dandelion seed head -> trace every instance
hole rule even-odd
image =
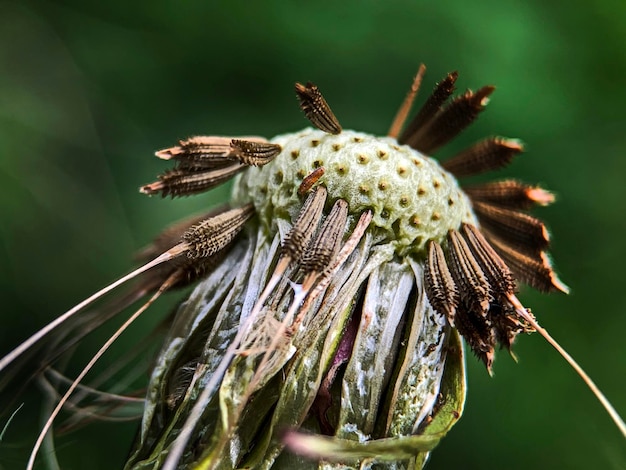
[[[233,196],[237,203],[253,202],[262,224],[272,233],[276,231],[275,218],[293,219],[302,203],[296,192],[303,178],[320,166],[326,169],[318,182],[327,188],[329,204],[340,198],[348,202],[350,215],[357,216],[367,209],[374,211],[370,228],[375,227],[388,241],[393,242],[400,253],[424,253],[428,240],[442,241],[450,229],[457,229],[463,222],[476,223],[469,199],[459,187],[454,177],[439,166],[436,161],[405,145],[399,145],[395,139],[346,130],[337,135],[332,135],[316,129],[309,128],[299,132],[281,135],[271,141],[282,146],[282,152],[270,163],[262,167],[249,168],[237,181]]]

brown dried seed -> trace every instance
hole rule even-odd
[[[492,86],[485,86],[476,92],[468,91],[464,94],[456,98],[429,121],[412,140],[412,147],[423,153],[430,154],[454,138],[473,122],[484,109],[488,101],[488,97],[496,88]]]
[[[319,180],[323,176],[325,172],[324,167],[318,167],[312,172],[304,178],[299,187],[297,192],[299,197],[303,197]]]
[[[436,114],[441,110],[441,106],[445,103],[455,90],[455,83],[459,74],[455,71],[448,74],[442,81],[438,82],[434,88],[432,93],[401,135],[399,139],[400,143],[408,145],[414,148],[414,144],[420,136],[421,131]]]
[[[493,248],[498,252],[509,267],[517,279],[522,282],[543,292],[558,291],[568,293],[569,289],[558,277],[552,268],[550,260],[545,253],[541,252],[534,256],[522,252],[512,247],[506,242],[498,237],[489,235],[489,241]]]
[[[326,187],[318,186],[306,199],[291,229],[286,235],[283,241],[282,246],[281,257],[287,257],[293,261],[298,262],[305,251],[308,247],[321,219],[323,209],[326,201],[327,193]]]
[[[188,169],[213,169],[231,165],[240,160],[236,154],[237,150],[232,147],[233,138],[229,137],[213,136],[198,136],[179,141],[179,146],[172,147],[158,151],[154,154],[158,157],[165,160],[176,160],[179,168]],[[260,144],[267,143],[266,139],[259,137],[243,137],[238,140],[252,144]]]
[[[257,142],[237,139],[233,139],[230,144],[233,156],[246,165],[261,166],[270,162],[276,156],[280,153],[282,149],[280,145],[266,142]]]
[[[320,273],[329,265],[339,248],[341,240],[347,224],[348,208],[348,204],[345,200],[339,199],[335,203],[326,219],[318,231],[315,239],[304,253],[302,257],[302,269],[306,274],[313,273]]]
[[[502,180],[469,187],[463,187],[464,192],[474,201],[487,202],[502,208],[522,210],[527,210],[536,205],[547,205],[554,202],[554,196],[550,192],[538,187],[525,184],[515,180]]]
[[[490,298],[489,294],[490,290],[488,281],[479,265],[467,244],[456,230],[450,230],[448,236],[450,260],[449,267],[458,290],[461,302],[466,306],[469,311],[478,313],[483,316],[487,314],[489,307]]]
[[[175,222],[171,225],[167,227],[158,235],[154,239],[151,244],[141,249],[135,256],[135,260],[146,262],[153,259],[174,246],[179,243],[184,233],[191,227],[210,217],[217,215],[228,209],[224,204],[207,212],[191,216]]]
[[[188,259],[195,260],[203,258],[207,258],[224,249],[235,237],[240,232],[244,225],[254,214],[254,208],[252,204],[247,204],[245,206],[226,211],[218,215],[209,218],[192,227],[184,233],[182,239],[186,246],[185,252]]]
[[[333,278],[341,266],[355,249],[365,233],[373,217],[372,210],[365,210],[360,216],[352,232],[337,254],[325,268],[319,276],[315,274],[309,276],[314,280],[315,285],[303,303],[300,313],[294,323],[294,328],[301,323],[304,317],[317,298],[322,294]],[[303,284],[307,283],[306,278]]]
[[[514,293],[515,289],[515,280],[509,268],[487,241],[477,228],[469,224],[463,224],[461,231],[467,243],[481,267],[489,282],[492,291],[499,296],[503,296]]]
[[[308,81],[305,86],[299,83],[295,83],[295,90],[300,102],[300,106],[306,117],[314,126],[321,130],[330,134],[339,134],[342,128],[330,107],[319,90],[317,86]]]
[[[493,137],[482,140],[446,161],[442,163],[443,168],[458,177],[470,176],[501,168],[509,164],[515,156],[523,151],[523,147],[521,143],[512,139],[506,139],[498,137]]]
[[[532,250],[542,251],[549,246],[549,235],[547,229],[542,221],[527,214],[513,210],[501,208],[484,202],[474,201],[473,206],[480,222],[491,231],[505,239],[527,246]]]
[[[184,196],[204,192],[228,180],[247,167],[239,163],[235,163],[230,166],[204,171],[192,171],[180,168],[167,171],[158,177],[159,181],[144,186],[140,188],[140,192],[150,195],[161,193],[162,198],[171,195],[171,197]]]
[[[434,241],[428,242],[428,254],[425,272],[425,287],[427,296],[434,309],[439,313],[446,316],[451,326],[454,326],[454,319],[459,299],[459,295],[455,284],[447,265],[443,251],[440,245]]]

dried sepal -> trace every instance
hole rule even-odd
[[[545,206],[554,202],[554,195],[548,191],[533,185],[528,185],[515,180],[501,180],[468,187],[467,185],[463,187],[464,192],[474,201],[489,203],[502,208],[518,210],[527,210],[537,205]]]
[[[509,164],[515,156],[523,151],[523,147],[521,143],[514,139],[506,139],[499,137],[492,137],[483,140],[477,143],[442,163],[442,167],[451,173],[458,177],[470,176],[502,168]]]
[[[412,141],[411,146],[421,152],[427,154],[431,154],[439,148],[447,143],[459,134],[473,122],[484,109],[488,101],[488,97],[496,88],[492,86],[486,86],[475,92],[470,90],[455,99],[432,118],[420,131]]]
[[[459,300],[459,295],[456,285],[448,268],[443,251],[440,245],[433,240],[428,243],[428,252],[427,261],[425,269],[425,287],[428,299],[435,310],[446,317],[451,326],[454,326],[454,319]]]
[[[474,201],[473,206],[480,222],[485,227],[508,242],[509,241],[513,244],[519,244],[527,247],[526,251],[542,251],[548,247],[550,242],[549,234],[547,229],[542,221],[525,213],[514,210],[501,208],[497,206],[483,202]]]
[[[170,170],[159,176],[157,181],[139,188],[141,193],[149,195],[159,194],[163,197],[169,196],[173,197],[186,196],[203,192],[213,188],[225,182],[247,167],[239,163],[236,163],[229,166],[207,171],[191,171],[179,168]]]
[[[459,74],[455,71],[450,73],[441,81],[437,83],[428,99],[408,125],[399,138],[399,142],[410,146],[417,149],[416,144],[422,136],[424,126],[440,111],[443,104],[445,103],[455,90],[455,83]]]
[[[300,102],[300,106],[306,117],[315,127],[330,134],[341,134],[342,128],[327,102],[316,85],[308,81],[305,86],[299,83],[295,83],[295,91]]]

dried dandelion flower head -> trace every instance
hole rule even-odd
[[[126,469],[181,468],[422,468],[430,452],[460,417],[465,401],[464,359],[460,336],[491,372],[496,346],[510,349],[518,333],[539,331],[577,368],[515,296],[518,282],[546,291],[568,291],[555,274],[546,253],[550,241],[544,223],[528,214],[529,209],[554,201],[550,192],[512,179],[464,187],[456,179],[502,168],[523,150],[519,141],[489,137],[440,164],[429,156],[471,124],[483,110],[494,87],[488,86],[451,99],[457,75],[453,72],[439,82],[416,115],[404,126],[424,71],[422,66],[386,138],[343,129],[316,85],[295,84],[300,106],[314,127],[268,140],[258,137],[193,137],[155,154],[177,165],[140,191],[170,197],[200,193],[237,176],[230,206],[179,223],[163,232],[142,254],[147,264],[68,311],[0,361],[0,371],[95,298],[134,276],[146,272],[139,290],[114,306],[118,307],[152,291],[154,296],[104,345],[59,401],[33,451],[29,468],[53,420],[87,372],[115,338],[165,289],[203,279],[173,318],[151,373],[140,430]],[[589,379],[585,378],[626,436],[626,427]]]
[[[356,466],[388,460],[391,468],[421,468],[429,452],[461,415],[464,399],[463,351],[456,331],[463,336],[474,353],[491,369],[496,344],[510,348],[517,334],[534,330],[525,318],[532,318],[515,297],[516,279],[544,290],[567,290],[555,275],[545,255],[549,240],[543,223],[526,213],[533,205],[550,203],[553,197],[542,189],[509,180],[462,189],[456,178],[502,167],[523,149],[516,140],[488,138],[442,164],[426,156],[456,136],[480,114],[493,87],[465,93],[451,101],[456,73],[446,76],[403,132],[398,136],[421,77],[421,72],[387,138],[342,129],[316,85],[295,85],[305,115],[316,128],[279,136],[270,141],[197,136],[156,154],[179,165],[142,190],[147,193],[186,194],[213,186],[236,173],[231,213],[239,217],[231,225],[242,232],[179,311],[152,376],[141,433],[127,468],[153,468],[176,463],[196,468],[317,468],[316,459]],[[204,250],[205,238],[186,235],[188,241]]]

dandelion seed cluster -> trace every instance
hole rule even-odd
[[[337,135],[332,135],[316,129],[308,128],[299,132],[278,136],[271,141],[282,146],[282,152],[271,162],[263,167],[249,168],[235,184],[234,199],[239,203],[252,202],[268,229],[275,231],[276,216],[291,220],[302,205],[297,195],[298,184],[316,168],[325,167],[325,172],[319,182],[327,188],[330,202],[341,198],[348,202],[350,214],[357,215],[369,208],[373,213],[371,226],[379,228],[387,239],[394,242],[401,253],[423,253],[428,240],[442,241],[449,230],[458,228],[463,222],[476,224],[469,199],[461,190],[453,176],[441,168],[436,161],[405,145],[399,145],[395,139],[346,130]]]

